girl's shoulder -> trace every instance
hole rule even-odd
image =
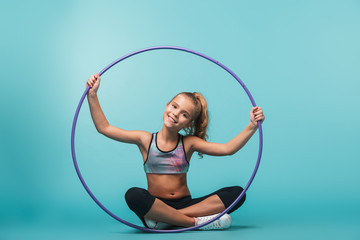
[[[197,136],[191,135],[183,135],[183,138],[186,139],[191,140],[189,141],[200,140],[202,139]]]
[[[183,136],[183,141],[185,144],[185,141],[188,146],[192,146],[196,143],[200,141],[202,141],[202,139],[196,136],[192,135],[187,135]]]
[[[150,141],[154,133],[152,133],[145,131],[139,130],[137,131],[139,136],[141,140],[146,142]]]

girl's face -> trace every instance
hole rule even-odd
[[[165,125],[170,128],[175,128],[179,131],[184,128],[186,128],[190,126],[192,122],[193,118],[195,114],[195,107],[193,102],[187,97],[182,95],[177,95],[171,102],[166,105],[165,111],[163,116],[164,124]]]

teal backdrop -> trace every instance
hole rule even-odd
[[[143,239],[182,239],[186,237],[201,239],[360,239],[359,138],[360,66],[360,2],[356,0],[274,1],[159,1],[36,1],[1,1],[1,79],[0,97],[1,116],[0,163],[0,239]],[[143,234],[117,222],[100,209],[87,194],[77,176],[72,162],[70,140],[73,117],[88,78],[125,54],[144,48],[160,45],[170,45],[192,49],[209,56],[224,64],[239,76],[249,89],[257,104],[263,108],[266,119],[263,125],[264,145],[262,160],[257,176],[247,193],[247,201],[240,209],[232,214],[233,227],[227,231],[186,233],[169,235]],[[124,129],[154,132],[161,129],[165,104],[177,93],[183,91],[199,91],[206,97],[210,114],[209,141],[225,143],[242,131],[249,122],[249,113],[252,106],[242,87],[225,71],[211,62],[188,53],[167,50],[144,53],[121,62],[103,75],[98,93],[100,104],[110,124]],[[86,98],[79,115],[76,133],[76,150],[79,166],[90,188],[102,203],[121,218],[136,224],[142,224],[126,205],[123,194],[132,186],[146,187],[146,180],[139,151],[136,146],[119,143],[96,132]],[[231,156],[198,158],[194,153],[188,177],[191,194],[195,197],[207,194],[221,187],[235,185],[245,186],[255,166],[259,144],[258,131],[243,149]]]

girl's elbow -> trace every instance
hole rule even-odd
[[[229,147],[225,145],[224,151],[224,155],[226,156],[230,156],[236,153],[236,151],[235,151]]]
[[[96,128],[98,132],[99,133],[103,135],[107,136],[108,128],[109,125],[105,125],[103,126],[99,127],[101,126],[96,126]]]
[[[226,152],[227,154],[225,155],[230,155],[230,156],[235,154],[243,147],[238,148],[236,147],[226,146]]]
[[[226,153],[227,156],[231,156],[235,154],[237,152],[233,151],[230,151],[230,153],[229,151],[227,155]]]

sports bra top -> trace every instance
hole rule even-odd
[[[147,158],[144,164],[144,169],[145,173],[164,174],[177,174],[186,173],[189,167],[189,163],[186,159],[186,156],[183,143],[183,137],[180,133],[179,136],[178,141],[176,146],[173,150],[169,151],[163,151],[158,148],[157,143],[157,133],[153,133],[148,152]]]

